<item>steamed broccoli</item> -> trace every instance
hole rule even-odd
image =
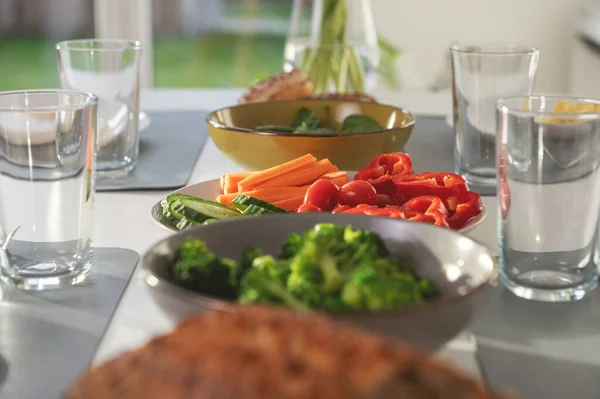
[[[304,236],[296,233],[291,233],[287,238],[282,247],[282,251],[278,259],[289,259],[295,255],[301,248],[304,241]]]
[[[240,264],[241,270],[242,268],[242,273],[251,268],[253,261],[257,258],[262,256],[263,252],[260,248],[252,247],[247,247],[242,254],[242,258]]]
[[[423,293],[421,289],[420,282],[412,273],[407,273],[391,268],[390,262],[386,259],[381,259],[371,265],[356,270],[343,288],[341,294],[342,301],[350,308],[354,310],[377,310],[403,307],[423,302]]]
[[[268,254],[254,259],[251,268],[243,275],[240,286],[240,294],[238,301],[243,304],[261,303],[266,304],[283,304],[288,306],[297,310],[308,310],[307,306],[297,299],[290,293],[286,290],[286,280],[290,272],[289,262],[285,260],[277,260]]]
[[[180,249],[178,255],[177,259],[172,269],[174,282],[179,285],[208,295],[231,299],[235,299],[237,294],[237,288],[240,271],[237,262],[228,258],[220,258],[208,249],[202,240],[192,239],[185,242]]]
[[[367,232],[353,229],[349,226],[343,227],[330,224],[318,224],[305,234],[301,246],[290,260],[291,273],[287,281],[287,286],[290,292],[312,307],[323,309],[330,306],[325,304],[326,298],[337,294],[355,269],[373,263],[379,255],[388,254],[382,241],[377,235]]]
[[[418,276],[409,264],[392,260],[387,249],[379,235],[366,231],[322,222],[303,234],[292,234],[286,239],[279,258],[264,254],[261,249],[253,247],[246,248],[239,263],[227,258],[219,258],[207,248],[203,241],[189,240],[181,248],[173,270],[174,279],[177,284],[202,293],[228,299],[235,299],[242,304],[260,303],[286,306],[298,310],[308,310],[313,309],[331,312],[374,310],[406,307],[437,297],[439,293],[436,286],[429,280]]]

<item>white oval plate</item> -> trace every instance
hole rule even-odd
[[[220,183],[220,179],[215,179],[187,186],[173,192],[172,194],[185,194],[208,200],[214,201],[218,195],[222,194]],[[164,219],[162,213],[162,208],[159,201],[151,208],[151,217],[160,225],[164,228],[172,232],[177,232],[178,230],[173,228],[171,224]],[[485,219],[487,212],[484,205],[481,212],[460,229],[458,232],[465,234],[473,230]],[[349,177],[353,178],[354,173],[349,171]]]

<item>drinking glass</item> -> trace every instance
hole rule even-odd
[[[139,142],[138,126],[139,122],[139,81],[141,46],[140,42],[115,39],[83,39],[61,42],[56,45],[59,75],[62,88],[94,93],[98,98],[98,143],[97,166],[98,177],[121,177],[129,174],[137,166]]]
[[[0,278],[18,287],[30,290],[41,290],[75,284],[84,280],[90,269],[93,254],[91,240],[94,192],[96,137],[96,115],[97,99],[95,95],[62,90],[0,92]]]
[[[506,287],[520,297],[553,302],[577,300],[596,287],[598,280],[598,225],[600,213],[600,101],[556,96],[524,96],[499,100],[497,109],[498,125],[498,189],[499,207],[498,224],[501,279]]]
[[[471,188],[485,194],[495,194],[496,185],[496,101],[501,98],[532,94],[538,62],[539,52],[536,47],[531,47],[497,44],[488,45],[456,45],[451,48],[453,87],[453,114],[455,137],[455,171],[466,179]]]

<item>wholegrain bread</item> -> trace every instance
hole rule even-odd
[[[445,365],[401,345],[336,324],[320,316],[293,313],[286,310],[257,307],[246,307],[229,313],[215,312],[191,317],[182,323],[170,334],[156,338],[143,347],[112,360],[80,377],[66,395],[65,399],[336,399],[487,399],[492,398],[477,382]]]

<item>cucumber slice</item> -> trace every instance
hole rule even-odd
[[[183,230],[194,225],[200,224],[199,223],[192,220],[188,219],[184,217],[184,218],[179,221],[179,223],[177,223],[176,228],[180,230]]]
[[[245,214],[247,214],[246,209],[253,205],[260,208],[267,210],[273,213],[284,213],[288,212],[284,209],[262,200],[252,197],[241,194],[238,194],[232,201],[233,206]],[[259,213],[265,213],[264,211]]]
[[[250,205],[244,210],[243,214],[247,216],[251,216],[263,214],[276,213],[272,211],[262,207],[255,205]]]
[[[237,210],[219,203],[198,198],[192,197],[186,198],[178,198],[178,201],[190,210],[194,211],[204,216],[203,222],[208,219],[223,219],[242,216]]]
[[[174,227],[178,226],[177,225],[180,221],[180,219],[176,217],[170,212],[168,203],[165,200],[164,204],[161,200],[162,211],[162,215],[165,220],[171,225]]]
[[[172,213],[174,213],[177,218],[177,214],[181,215],[180,220],[184,218],[200,223],[204,222],[209,217],[190,208],[185,206],[180,199],[176,199],[168,202]]]

